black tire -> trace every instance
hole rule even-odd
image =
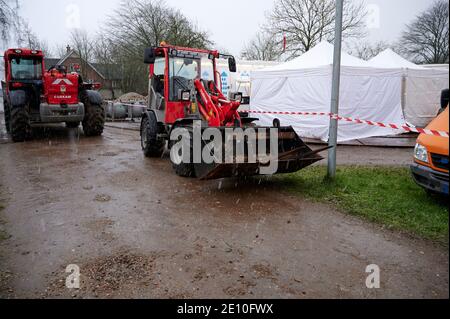
[[[194,178],[196,177],[195,166],[193,162],[193,152],[192,143],[190,145],[190,163],[185,163],[181,160],[180,164],[175,163],[172,159],[172,155],[170,156],[171,160],[172,166],[176,174],[181,177]],[[170,144],[173,144],[172,140]],[[192,138],[191,141],[192,142]]]
[[[156,117],[151,111],[148,116],[143,117],[141,124],[140,132],[141,138],[141,146],[145,156],[153,158],[161,158],[164,152],[165,146],[165,140],[158,138],[158,125]]]
[[[449,89],[446,89],[441,92],[441,100],[440,105],[441,103],[441,109],[445,109],[448,106],[449,102]]]
[[[69,128],[78,128],[80,124],[79,122],[66,122],[66,127]]]
[[[99,104],[93,104],[86,98],[84,102],[85,108],[85,114],[84,118],[82,122],[83,129],[85,136],[100,136],[103,132],[105,120],[105,112],[103,106]]]
[[[4,101],[4,115],[6,131],[9,133],[10,133],[10,119],[11,115],[10,114],[10,110],[9,106],[8,106],[6,101]]]
[[[12,137],[13,142],[22,142],[29,138],[31,134],[30,118],[26,107],[16,107],[11,110],[10,119],[10,133]]]

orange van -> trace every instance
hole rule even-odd
[[[424,188],[431,193],[437,193],[449,196],[449,138],[422,134],[418,137],[414,153],[414,163],[411,167],[413,177],[416,183]],[[447,94],[447,99],[441,99],[443,105],[441,105],[443,111],[429,125],[426,129],[449,132],[448,90],[444,90],[442,95]]]

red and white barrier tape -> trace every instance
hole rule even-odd
[[[336,114],[323,112],[297,112],[257,111],[247,111],[248,113],[261,114],[287,115],[317,116],[326,116],[340,121],[353,122],[359,124],[364,124],[368,125],[394,129],[398,130],[402,130],[405,132],[414,132],[429,135],[444,137],[449,137],[449,132],[440,131],[414,127],[414,126],[401,125],[393,124],[389,124],[373,121],[357,119],[354,119],[350,117],[343,117]]]
[[[343,117],[336,114],[323,112],[294,112],[272,111],[251,111],[251,110],[247,113],[260,114],[287,115],[308,116],[326,116],[340,121],[353,122],[359,124],[364,124],[372,126],[376,126],[385,128],[389,128],[398,130],[402,130],[405,132],[413,132],[422,134],[429,135],[444,137],[449,137],[449,132],[425,129],[412,126],[392,124],[389,124],[373,121],[357,119],[354,119],[350,117]],[[131,104],[121,104],[125,106],[147,108],[147,105]]]

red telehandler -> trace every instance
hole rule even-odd
[[[222,137],[222,142],[215,139],[201,141],[202,148],[209,147],[208,152],[225,154],[211,146],[211,142],[226,145],[226,129],[241,129],[252,128],[258,131],[256,139],[268,139],[270,129],[276,128],[278,140],[278,156],[271,159],[277,162],[277,170],[273,173],[285,173],[294,172],[323,159],[318,153],[324,149],[313,151],[301,140],[292,127],[281,127],[278,119],[274,120],[273,127],[258,127],[253,123],[259,119],[249,117],[246,113],[238,111],[240,104],[239,94],[233,94],[234,100],[226,98],[221,91],[221,78],[216,66],[216,59],[227,59],[230,72],[236,72],[236,62],[233,56],[221,54],[217,51],[205,50],[173,46],[162,43],[159,47],[146,48],[143,61],[149,65],[149,104],[143,115],[141,125],[141,146],[146,157],[162,157],[167,145],[170,149],[175,145],[170,135],[178,128],[184,129],[190,134],[191,140],[194,140],[196,122],[201,124],[199,128],[202,134],[209,128],[216,128]],[[221,158],[217,161],[193,161],[196,151],[191,143],[191,155],[187,160],[175,151],[176,157],[171,151],[171,161],[177,175],[187,177],[197,177],[203,179],[214,179],[237,176],[248,176],[261,174],[261,168],[267,165],[266,161],[250,161],[249,148],[247,136],[235,135],[233,143],[244,143],[245,155],[227,162]],[[269,149],[269,141],[261,141],[268,144],[264,149]]]
[[[21,142],[31,137],[31,125],[37,123],[52,123],[65,122],[68,128],[77,128],[81,122],[86,136],[96,136],[102,134],[105,120],[105,115],[101,95],[94,89],[96,85],[84,83],[78,73],[68,73],[64,66],[58,65],[45,69],[43,52],[39,50],[23,49],[9,49],[4,53],[5,73],[5,79],[2,83],[5,123],[8,132],[14,142]]]

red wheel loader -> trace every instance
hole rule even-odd
[[[31,128],[33,124],[42,123],[52,123],[65,122],[68,128],[77,128],[81,122],[86,136],[96,136],[102,134],[105,120],[105,115],[102,103],[102,97],[97,91],[93,90],[94,85],[83,82],[80,75],[76,73],[68,73],[64,66],[53,66],[46,70],[44,63],[44,55],[40,50],[22,49],[9,49],[4,53],[5,73],[5,79],[2,83],[5,123],[8,132],[14,142],[22,142],[31,136]]]
[[[221,77],[216,68],[216,59],[227,59],[230,72],[236,72],[236,63],[233,56],[221,54],[216,51],[179,47],[163,44],[145,50],[144,62],[149,64],[149,104],[143,115],[141,125],[141,146],[146,157],[162,157],[167,146],[170,150],[172,165],[177,175],[187,177],[197,177],[203,179],[214,179],[237,176],[248,176],[262,174],[270,161],[276,162],[276,170],[270,173],[285,173],[294,172],[323,159],[318,153],[323,150],[313,151],[303,142],[291,127],[281,127],[279,120],[275,119],[272,127],[261,127],[254,124],[258,119],[239,112],[240,98],[236,93],[233,100],[226,98],[221,91]],[[189,134],[188,156],[182,156],[186,149],[180,148],[174,149],[180,139],[180,134],[173,134],[180,129]],[[263,150],[263,156],[255,157],[251,153],[256,151],[254,145]],[[228,152],[224,147],[231,144],[233,157],[226,159]],[[200,148],[196,147],[196,137],[200,137]],[[250,135],[257,141],[250,145]],[[276,146],[270,145],[273,136]],[[253,130],[251,135],[247,130]],[[243,152],[237,153],[238,148]],[[271,135],[274,130],[276,135]]]

